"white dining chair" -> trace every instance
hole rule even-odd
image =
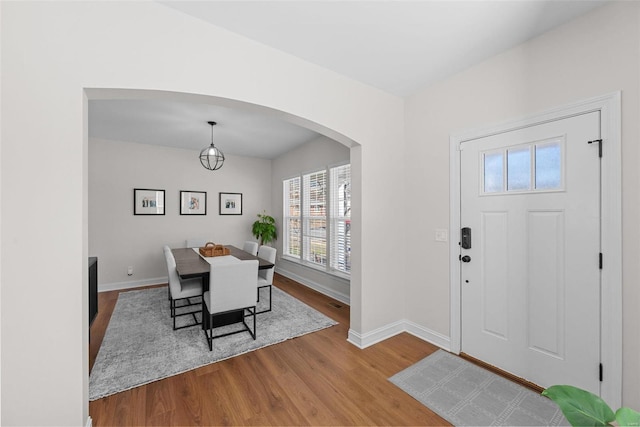
[[[256,256],[258,252],[258,243],[253,241],[245,241],[243,246],[243,250],[253,255],[254,256]]]
[[[257,299],[255,291],[255,279],[258,269],[258,260],[247,260],[234,263],[229,263],[211,266],[209,290],[203,294],[202,319],[208,318],[208,327],[204,332],[211,352],[213,346],[213,340],[222,337],[248,331],[254,340],[256,339],[256,309]],[[244,326],[244,329],[236,330],[218,335],[214,335],[214,315],[227,313],[242,310],[241,322]],[[253,317],[253,328],[249,327],[244,319],[249,316]],[[250,313],[245,318],[244,312]]]
[[[260,298],[260,288],[269,288],[269,304],[268,309],[262,310],[258,314],[271,311],[272,309],[272,289],[276,258],[277,250],[273,247],[262,245],[259,249],[257,255],[258,257],[268,261],[275,265],[268,269],[262,269],[258,270],[257,281],[258,302]]]
[[[168,284],[170,296],[170,311],[173,322],[173,329],[176,330],[201,324],[195,315],[200,311],[202,291],[202,282],[199,278],[189,279],[180,279],[176,269],[176,261],[169,247],[165,245],[164,252],[167,266],[168,278]],[[176,327],[176,317],[192,315],[194,322],[180,327]],[[198,310],[182,311],[182,309],[198,306]],[[180,301],[185,301],[185,304],[176,305]],[[181,309],[180,314],[176,312]]]

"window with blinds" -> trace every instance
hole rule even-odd
[[[326,243],[327,239],[326,206],[327,183],[326,176],[326,171],[321,171],[303,175],[303,192],[304,196],[303,211],[303,260],[319,265],[325,266],[327,262],[327,247]]]
[[[350,274],[350,225],[351,193],[350,164],[342,166],[316,171],[283,181],[284,221],[284,255],[325,270]]]
[[[300,177],[297,177],[283,181],[283,194],[284,204],[283,215],[284,237],[283,251],[285,255],[289,255],[295,257],[301,257],[301,216],[302,212],[301,207]]]
[[[331,268],[346,273],[350,273],[350,232],[351,222],[350,218],[351,212],[351,188],[350,165],[330,168],[330,179],[331,185],[330,198],[331,246]]]

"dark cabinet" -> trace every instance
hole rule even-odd
[[[90,327],[97,314],[98,310],[98,289],[97,291],[98,283],[98,261],[97,257],[89,257],[89,300],[89,325]]]

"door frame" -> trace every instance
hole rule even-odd
[[[601,246],[604,260],[601,272],[601,333],[600,351],[604,374],[600,387],[600,396],[612,407],[620,407],[622,400],[622,225],[621,128],[621,91],[612,93],[556,107],[534,114],[492,125],[451,134],[450,139],[450,236],[458,236],[461,225],[461,187],[460,152],[463,143],[477,139],[596,111],[601,113],[601,137],[603,141],[603,153],[601,161]],[[458,258],[461,253],[457,238],[451,237],[450,246],[450,350],[456,354],[460,353],[462,346],[461,268]]]

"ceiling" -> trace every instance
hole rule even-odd
[[[532,38],[604,4],[607,0],[573,0],[375,1],[187,1],[158,1],[164,5],[395,95],[404,97]],[[214,120],[220,123],[215,128],[215,143],[224,153],[272,159],[319,136],[313,132],[276,118],[208,104],[154,100],[130,100],[119,99],[89,101],[89,133],[91,137],[200,150],[211,142],[211,130],[206,121]]]
[[[89,100],[89,137],[115,141],[132,142],[201,151],[212,142],[212,130],[208,122],[213,120],[218,124],[213,127],[213,143],[225,154],[272,159],[296,147],[319,137],[317,133],[270,115],[200,102],[172,101],[153,99],[111,99],[109,100]]]
[[[164,1],[160,3],[228,30],[396,95],[404,97],[429,84],[461,71],[479,62],[526,41],[601,5],[605,1],[573,0],[510,0],[346,1]]]

